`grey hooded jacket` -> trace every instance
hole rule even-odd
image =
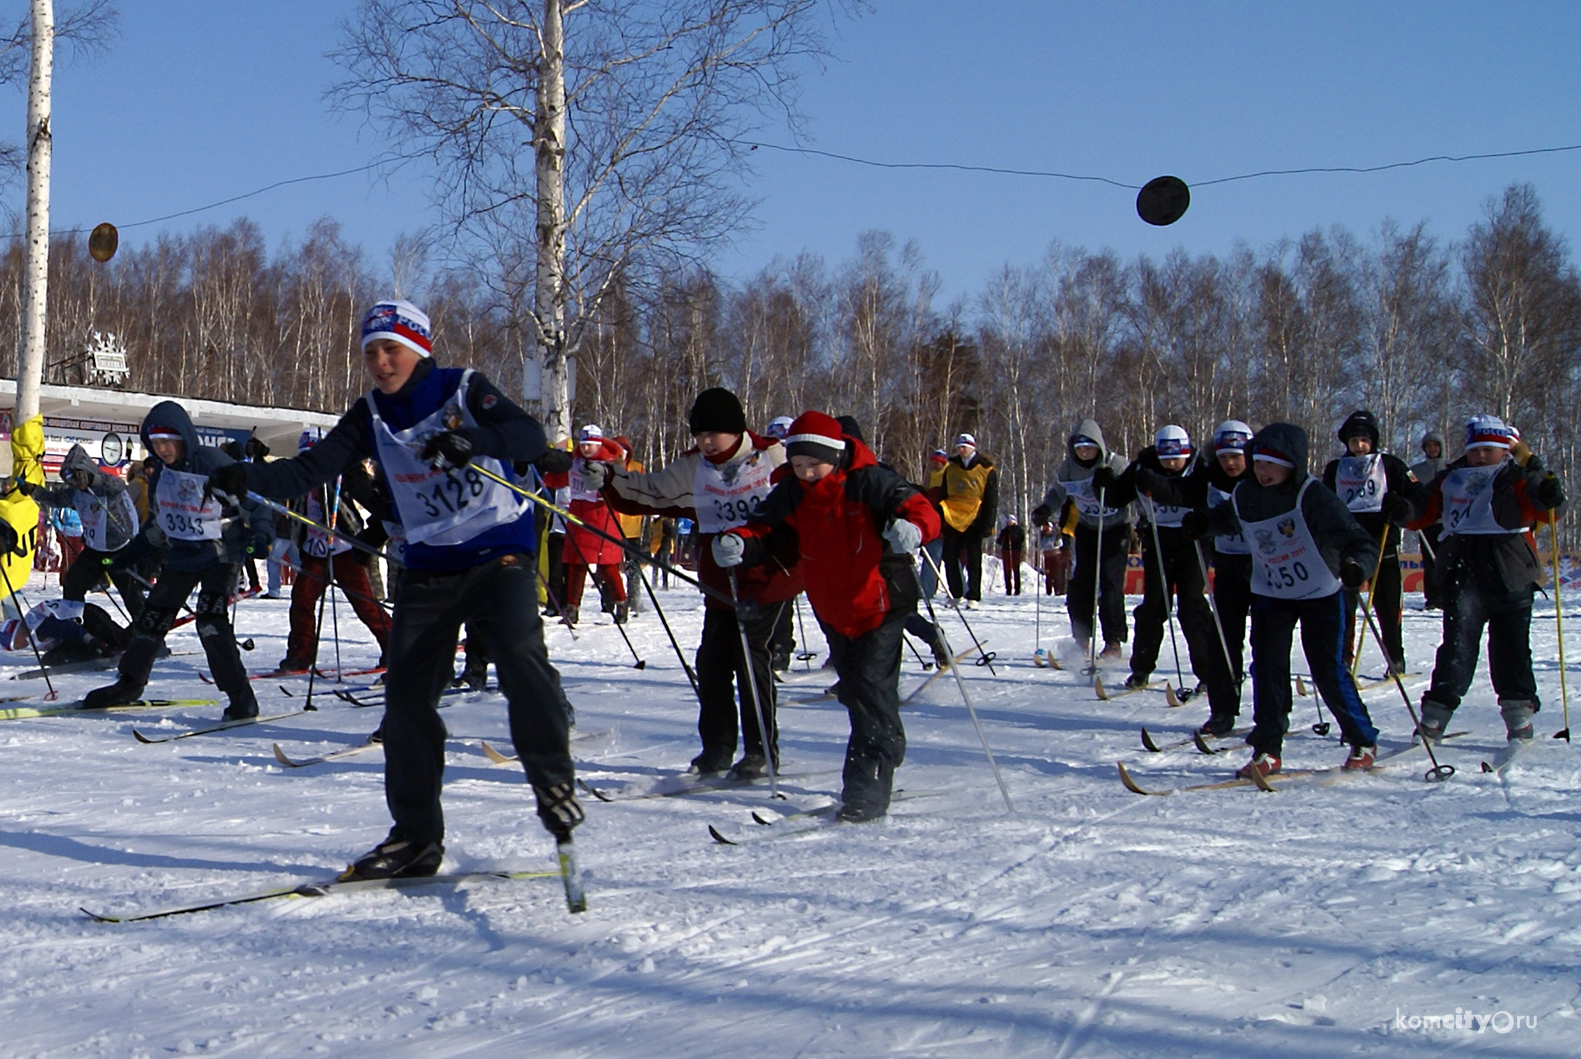
[[[1041,503],[1057,516],[1069,494],[1064,483],[1091,479],[1097,466],[1107,463],[1118,477],[1129,465],[1123,454],[1111,453],[1096,421],[1090,418],[1082,420],[1067,438],[1067,455]],[[1133,504],[1128,503],[1102,519],[1104,532],[1130,526],[1134,520]],[[1074,438],[1085,436],[1096,442],[1100,450],[1098,458],[1089,466],[1077,460],[1074,450]],[[1097,529],[1099,519],[1083,514],[1079,516],[1079,524],[1089,529]]]
[[[43,507],[74,507],[86,526],[97,517],[101,508],[105,517],[103,552],[114,552],[124,548],[138,534],[139,524],[136,510],[121,479],[101,471],[97,463],[80,444],[74,444],[65,457],[60,470],[62,484],[32,491],[32,499]],[[88,487],[80,490],[73,482],[73,475],[86,474]]]

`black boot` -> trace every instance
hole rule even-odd
[[[339,881],[375,880],[402,877],[424,877],[436,875],[442,862],[444,847],[439,841],[414,842],[398,837],[393,830],[386,839],[352,864],[339,877]]]
[[[84,697],[82,709],[100,709],[127,704],[138,701],[142,696],[146,684],[122,675],[113,684],[92,690]]]
[[[891,797],[894,768],[878,758],[848,759],[843,770],[843,790],[838,818],[843,821],[857,823],[874,821],[886,815]]]
[[[573,829],[585,820],[585,813],[575,796],[573,785],[568,783],[547,787],[533,786],[537,802],[537,812],[544,826],[559,840],[569,839]]]
[[[223,715],[223,720],[228,722],[233,721],[249,720],[257,717],[259,713],[257,702],[249,686],[238,692],[229,696],[229,704]]]

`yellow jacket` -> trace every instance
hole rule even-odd
[[[27,583],[32,571],[40,514],[39,505],[14,488],[0,498],[0,516],[16,531],[19,541],[17,547],[0,557],[0,562],[11,589],[19,589]],[[18,481],[25,480],[36,486],[44,485],[42,457],[44,451],[43,416],[35,416],[13,430],[11,441],[13,466],[12,477]]]

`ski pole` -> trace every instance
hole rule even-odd
[[[244,493],[247,498],[308,527],[328,535],[334,539],[397,566],[405,566],[385,550],[368,544],[353,536],[319,523],[251,490]],[[239,504],[239,498],[233,495],[215,491],[214,495],[229,503]]]
[[[1215,595],[1211,586],[1202,544],[1200,540],[1194,540],[1193,544],[1207,597],[1223,655],[1226,675],[1231,674],[1231,657],[1227,643],[1227,639],[1217,607]],[[1244,688],[1244,674],[1234,676],[1239,691]]]
[[[1439,763],[1430,741],[1422,732],[1421,725],[1415,709],[1405,688],[1400,674],[1393,672],[1391,667],[1391,676],[1401,695],[1416,732],[1428,754],[1433,766],[1423,777],[1430,782],[1440,782],[1452,776],[1456,771],[1454,766]],[[1379,629],[1369,608],[1363,612],[1378,647],[1387,655]]]
[[[657,599],[653,588],[639,564],[636,569],[640,581],[648,596],[674,650],[693,689],[701,705],[701,698],[695,674],[691,666],[687,661],[678,643],[671,627]]]
[[[1560,546],[1557,534],[1557,523],[1555,510],[1549,509],[1549,522],[1552,538],[1552,561],[1554,577],[1554,596],[1556,612],[1556,630],[1563,705],[1563,728],[1554,734],[1553,738],[1561,738],[1568,742],[1571,738],[1568,711],[1568,695],[1563,640],[1562,607],[1559,560],[1558,556]]]
[[[1084,674],[1095,679],[1098,673],[1097,658],[1098,653],[1097,640],[1099,629],[1099,607],[1102,572],[1102,557],[1101,546],[1103,537],[1105,488],[1099,487],[1096,494],[1098,511],[1093,569],[1094,584],[1093,589],[1093,601],[1090,614],[1089,637],[1089,663]]]
[[[338,579],[334,567],[335,558],[333,546],[329,546],[326,558],[326,593],[330,602],[336,665],[336,682],[343,682],[343,669],[338,631],[338,602],[335,595]],[[336,479],[333,501],[330,510],[328,524],[331,528],[337,528],[340,508],[342,479],[339,475]]]
[[[1373,604],[1373,600],[1386,549],[1390,526],[1386,519],[1380,539],[1378,558],[1369,584],[1364,607],[1370,614]],[[1351,675],[1353,682],[1359,670],[1360,660],[1364,638],[1358,629],[1351,667]],[[1380,638],[1379,646],[1384,658],[1386,669],[1393,669],[1393,663]]]
[[[574,534],[568,534],[567,539],[575,550],[583,568],[587,571],[587,576],[593,578],[602,600],[604,592],[604,582],[597,573],[597,566],[589,563],[586,555]],[[634,668],[640,670],[645,669],[646,661],[636,651],[622,624],[617,622],[615,625],[634,660]],[[571,594],[568,580],[567,595]]]
[[[925,672],[932,670],[933,666],[932,662],[925,661],[909,638],[903,632],[902,640],[906,645],[922,667]]]
[[[727,595],[668,563],[634,548],[622,538],[614,537],[591,525],[570,512],[476,463],[470,463],[468,467],[550,512],[558,515],[568,523],[582,527],[594,535],[617,546],[637,559],[691,584],[720,602],[731,602]]]
[[[993,655],[985,651],[980,640],[976,636],[965,616],[959,604],[951,596],[951,604],[977,649],[980,657],[978,664],[987,666],[991,674],[998,676],[992,666]],[[925,550],[920,552],[934,568],[937,577],[943,580],[943,571],[938,568]],[[932,616],[933,610],[930,599],[927,606]],[[954,658],[953,652],[948,656]],[[937,627],[936,616],[934,622]],[[942,636],[942,627],[939,632]]]
[[[799,593],[793,598],[798,626],[801,636],[802,650],[797,654],[797,658],[803,661],[806,671],[811,672],[810,661],[816,654],[809,650],[800,603],[801,594]]]
[[[771,799],[782,798],[778,790],[777,742],[770,743],[769,728],[757,686],[749,639],[739,605],[739,594],[736,571],[732,566],[728,571],[731,597],[735,610],[735,618],[739,636],[745,675],[759,730],[770,779]]]
[[[1318,720],[1310,727],[1314,734],[1325,738],[1331,730],[1331,723],[1325,719],[1321,697],[1315,683],[1310,690]],[[1300,683],[1298,678],[1298,688]]]
[[[1172,649],[1180,692],[1186,692],[1179,656],[1174,617],[1174,598],[1170,592],[1168,579],[1156,517],[1156,510],[1150,496],[1144,495],[1158,568],[1160,586],[1166,611],[1166,618],[1170,631]]]
[[[981,743],[990,768],[997,783],[1008,812],[1014,814],[1015,810],[1006,784],[996,762],[982,726],[966,688],[958,664],[947,667],[952,674],[966,709]],[[925,596],[923,600],[928,610],[930,618],[944,647],[947,657],[954,659],[955,655],[942,626],[938,622],[931,598]],[[943,581],[942,573],[935,568]]]
[[[44,663],[31,628],[26,621],[26,611],[22,609],[22,605],[6,571],[4,562],[0,560],[0,576],[3,576],[6,588],[16,609],[21,626],[27,630],[29,643],[34,653],[48,690],[45,701],[55,701],[57,694],[50,681],[48,668]]]

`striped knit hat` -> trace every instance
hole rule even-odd
[[[847,445],[841,426],[834,418],[818,411],[806,411],[794,420],[784,441],[788,457],[805,456],[838,466]]]
[[[1465,449],[1492,447],[1508,450],[1519,437],[1518,433],[1499,418],[1491,415],[1476,415],[1467,420],[1465,431]]]
[[[370,342],[381,339],[391,339],[404,345],[425,358],[431,357],[432,345],[429,317],[410,302],[400,299],[387,299],[376,304],[367,311],[361,323],[361,347],[365,349]]]

